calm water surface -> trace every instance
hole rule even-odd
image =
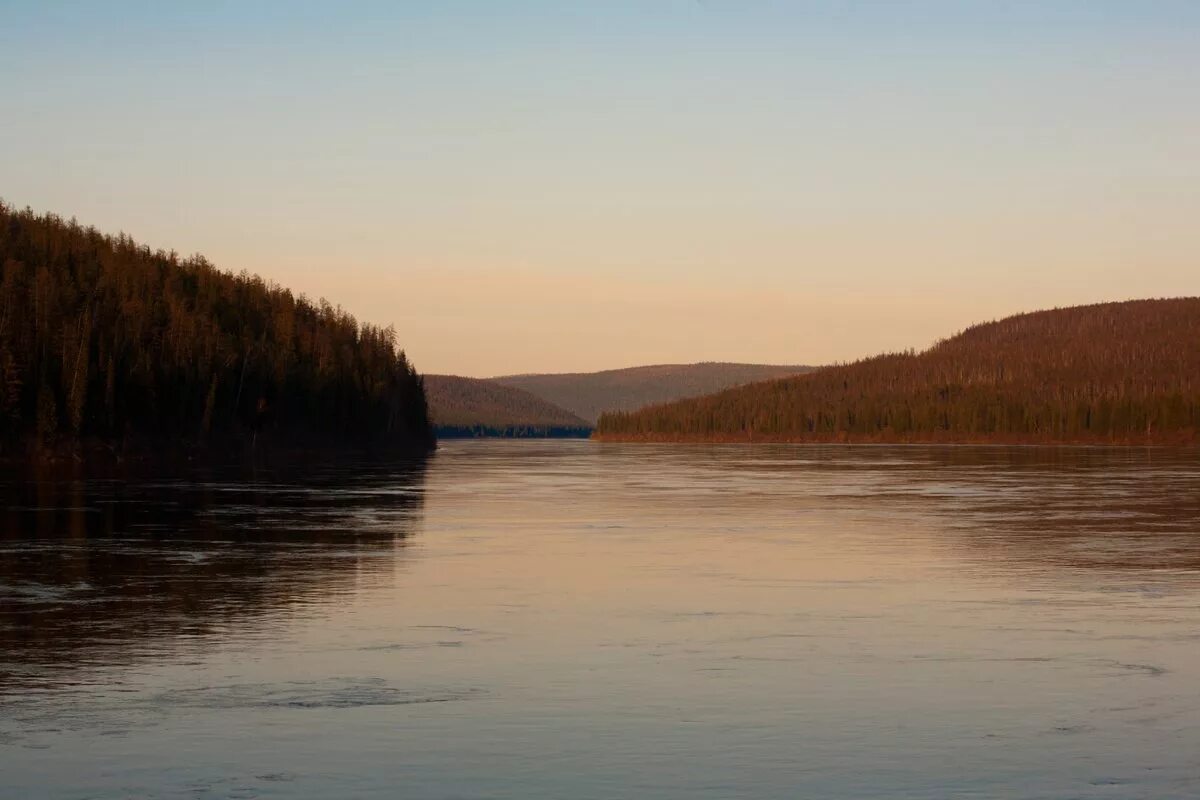
[[[1200,456],[1194,451],[1042,448],[693,446],[500,441],[447,443],[425,466],[331,466],[301,475],[216,471],[173,477],[8,476],[0,491],[0,798],[237,797],[370,798],[1192,798],[1200,796]]]

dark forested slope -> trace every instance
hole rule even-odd
[[[538,374],[503,376],[491,380],[528,391],[593,423],[606,411],[629,411],[653,404],[708,394],[738,385],[805,372],[813,368],[799,365],[771,365],[706,362],[697,364],[655,365],[588,373]]]
[[[754,384],[708,396],[628,413],[604,414],[596,426],[599,439],[839,441],[1195,442],[1200,424],[1200,297],[1099,304],[1025,314],[975,326],[924,351],[884,355],[791,378]]]
[[[34,446],[73,447],[95,443],[126,450],[165,445],[178,449],[256,441],[292,446],[363,444],[382,450],[426,449],[434,443],[421,380],[397,346],[393,330],[359,324],[352,316],[322,300],[318,304],[245,273],[236,276],[217,270],[200,256],[183,258],[139,245],[125,235],[111,237],[53,216],[0,207],[0,442],[7,453]]]
[[[578,417],[526,391],[487,380],[447,375],[425,375],[424,379],[432,418],[440,436],[588,436],[592,426]]]

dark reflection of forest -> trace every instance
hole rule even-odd
[[[35,684],[73,666],[121,663],[166,650],[198,646],[224,633],[248,631],[389,576],[422,508],[424,464],[414,462],[398,465],[361,464],[329,466],[299,475],[276,471],[192,471],[184,476],[47,471],[0,476],[0,688]]]

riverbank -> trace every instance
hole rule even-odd
[[[1099,436],[1042,436],[991,434],[976,435],[953,432],[901,436],[885,434],[872,435],[841,433],[834,435],[781,436],[746,431],[732,434],[679,434],[649,433],[635,434],[593,433],[591,439],[598,442],[615,443],[704,444],[814,444],[930,445],[1089,446],[1154,446],[1191,447],[1200,445],[1200,435],[1197,431],[1189,429],[1157,433],[1133,435],[1121,437]]]

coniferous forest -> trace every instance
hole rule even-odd
[[[1195,443],[1200,425],[1200,297],[1099,304],[1025,314],[975,326],[926,350],[878,356],[785,379],[757,383],[702,397],[624,413],[604,414],[598,422],[596,437],[610,440],[1060,442],[1101,443]]]
[[[244,272],[236,276],[219,270],[201,257],[154,251],[123,234],[113,237],[48,214],[18,211],[0,204],[0,445],[5,453],[98,446],[122,452],[168,447],[173,450],[273,444],[291,447],[363,446],[382,452],[425,450],[434,444],[422,381],[398,347],[393,329],[358,323],[353,316],[323,300],[316,302]]]

